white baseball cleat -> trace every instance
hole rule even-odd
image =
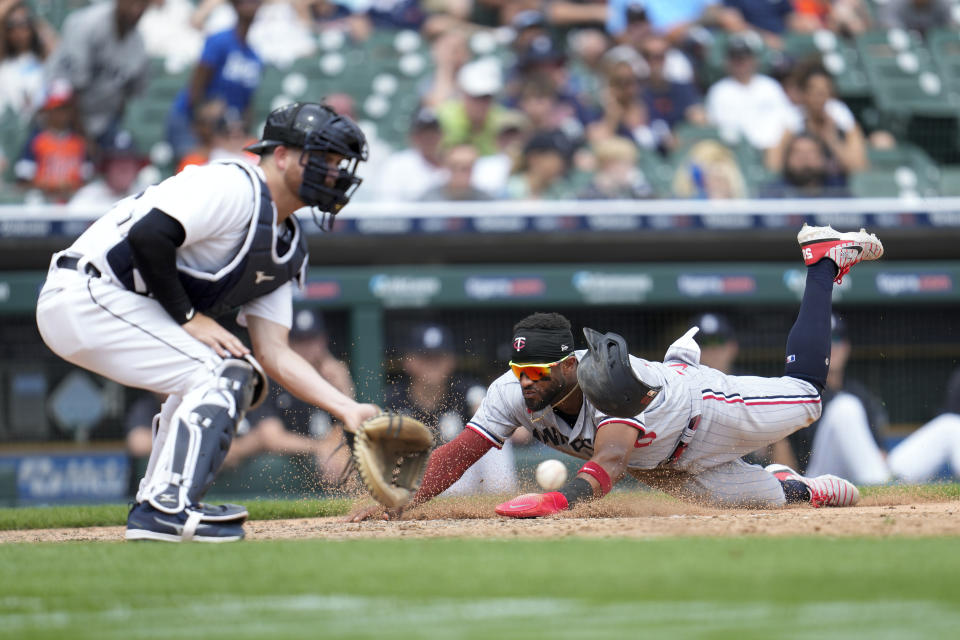
[[[806,485],[809,491],[811,504],[815,507],[829,506],[838,507],[854,506],[859,500],[860,494],[856,486],[850,482],[834,475],[826,474],[811,478],[804,477],[789,467],[781,464],[770,464],[764,469],[781,481],[793,480],[798,481]]]
[[[805,224],[796,237],[801,248],[805,264],[809,266],[826,257],[833,261],[839,270],[834,282],[839,284],[852,266],[862,261],[879,259],[883,254],[883,247],[878,238],[862,229],[857,232],[839,232],[828,226],[810,226]]]

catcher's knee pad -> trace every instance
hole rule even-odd
[[[251,356],[247,356],[243,359],[231,358],[224,360],[217,371],[216,386],[234,399],[238,421],[242,418],[244,413],[259,406],[265,399],[268,388],[268,381],[265,373],[257,361]]]
[[[177,513],[200,499],[212,483],[230,447],[237,425],[246,410],[255,404],[259,377],[255,367],[246,361],[230,359],[224,362],[218,371],[218,375],[202,387],[187,394],[171,418],[170,431],[157,459],[155,468],[144,496],[155,508],[168,513]]]

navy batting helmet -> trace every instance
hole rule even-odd
[[[662,389],[649,385],[639,377],[630,364],[628,348],[623,337],[613,332],[602,334],[592,329],[584,327],[583,332],[588,344],[588,352],[579,362],[577,369],[577,377],[582,391],[596,408],[610,416],[623,417],[639,416]]]
[[[307,102],[287,105],[274,110],[268,117],[261,140],[245,148],[258,155],[280,145],[300,148],[307,152],[301,156],[301,162],[304,166],[304,175],[299,191],[299,197],[305,204],[335,215],[348,202],[362,180],[355,175],[360,162],[367,160],[368,155],[366,139],[358,125],[346,115],[338,114],[326,105]],[[326,156],[329,152],[344,157],[338,167],[329,166]]]

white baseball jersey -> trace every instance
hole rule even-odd
[[[812,423],[820,414],[820,396],[814,385],[792,377],[770,378],[728,375],[699,364],[699,348],[692,338],[696,328],[675,342],[668,350],[663,362],[652,362],[631,356],[631,365],[648,385],[662,387],[660,392],[643,413],[633,418],[610,417],[597,410],[585,396],[575,423],[570,425],[550,408],[531,413],[524,404],[520,383],[511,371],[493,381],[482,405],[466,426],[499,447],[519,426],[529,429],[537,439],[555,449],[586,460],[593,457],[596,432],[606,424],[623,423],[637,429],[638,435],[627,466],[638,471],[666,467],[691,474],[676,491],[722,504],[782,505],[784,497],[779,481],[760,467],[743,463],[739,458]],[[575,355],[579,361],[587,351],[578,351]]]
[[[124,237],[131,225],[156,207],[179,221],[185,231],[185,242],[177,250],[177,266],[213,273],[230,263],[238,253],[258,210],[255,196],[257,186],[243,168],[235,164],[212,164],[200,167],[193,166],[134,197],[121,200],[76,240],[70,248],[55,255],[37,306],[38,327],[46,343],[64,359],[128,386],[149,389],[168,394],[182,395],[206,379],[221,359],[208,347],[187,334],[154,299],[128,290],[111,278],[105,254]],[[252,300],[241,308],[240,323],[249,313],[289,327],[292,323],[292,283],[288,282],[268,294]],[[55,263],[62,254],[80,258],[81,270],[58,268]],[[92,278],[81,268],[88,262],[104,275]],[[252,168],[263,179],[260,168]]]

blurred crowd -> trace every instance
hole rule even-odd
[[[370,130],[371,156],[357,200],[415,201],[509,199],[840,197],[849,195],[849,177],[868,168],[869,150],[897,146],[896,138],[879,127],[866,128],[852,109],[835,95],[834,78],[818,57],[792,56],[783,43],[790,34],[829,34],[846,40],[873,29],[899,28],[918,33],[955,24],[956,6],[948,0],[431,0],[105,0],[88,4],[75,0],[58,31],[41,16],[42,0],[0,0],[0,116],[4,130],[30,132],[0,158],[10,194],[15,188],[35,201],[62,203],[87,211],[101,209],[163,177],[155,165],[168,163],[171,171],[217,159],[257,160],[241,151],[263,123],[254,106],[265,75],[321,54],[319,44],[333,32],[345,42],[361,43],[380,32],[411,32],[428,45],[429,59],[416,86],[416,109],[405,115],[406,140],[387,142]],[[152,105],[163,118],[164,150],[139,148],[137,131],[125,130],[125,109],[169,68],[190,69],[170,104]],[[365,123],[354,96],[332,79],[316,97]],[[479,34],[493,38],[505,55],[484,55],[474,45]],[[708,58],[720,42],[720,75],[709,73]]]

